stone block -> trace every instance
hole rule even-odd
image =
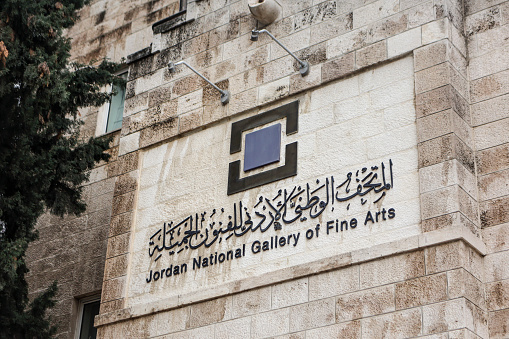
[[[423,334],[429,334],[452,330],[461,328],[465,326],[465,303],[464,299],[457,299],[449,301],[426,306],[423,307]]]
[[[451,119],[451,110],[448,110],[436,113],[417,119],[417,125],[418,141],[421,142],[441,136],[452,132]]]
[[[195,74],[193,74],[179,79],[175,81],[173,85],[172,92],[172,98],[180,97],[181,96],[198,90],[207,84],[206,82]],[[185,67],[184,65],[180,67]]]
[[[278,100],[289,95],[290,77],[288,76],[282,79],[260,86],[259,91],[258,103],[259,105]]]
[[[471,82],[470,93],[471,102],[475,103],[509,93],[509,70],[504,71],[500,72],[483,77],[479,79],[474,80]]]
[[[192,328],[197,327],[201,327],[218,322],[224,321],[228,320],[232,318],[232,299],[231,295],[226,297],[218,298],[216,299],[191,305],[190,308],[190,314],[189,327]]]
[[[105,208],[105,207],[112,206],[112,198],[113,200],[112,192],[104,194],[91,198],[90,200],[87,204],[87,212],[96,212],[101,210]]]
[[[336,270],[315,275],[309,277],[309,300],[314,300],[321,299],[355,291],[359,289],[359,266],[351,266],[349,267],[343,268]]]
[[[134,152],[119,157],[117,162],[115,164],[114,168],[108,171],[108,176],[115,176],[119,175],[136,170],[138,167],[138,152]]]
[[[114,197],[113,200],[113,215],[117,215],[126,212],[133,210],[135,200],[136,192],[134,191],[128,193]]]
[[[429,192],[438,189],[443,188],[457,184],[471,196],[475,197],[477,193],[476,177],[470,172],[460,163],[454,159],[419,169],[420,189],[421,193]],[[441,180],[437,180],[435,179],[441,176]]]
[[[482,230],[482,237],[486,245],[488,253],[493,253],[501,251],[509,250],[509,223],[505,223],[503,224],[494,226],[486,228]]]
[[[487,307],[488,311],[495,311],[503,309],[509,309],[509,280],[501,280],[503,281],[494,282],[486,284],[486,293]]]
[[[466,328],[482,337],[487,337],[487,314],[464,298],[460,298],[440,303],[429,305],[423,307],[423,334],[430,334],[459,329]]]
[[[475,223],[478,217],[476,201],[460,187],[455,185],[423,194],[421,196],[421,215],[423,219],[427,219],[458,211],[464,214],[470,221]]]
[[[229,115],[234,115],[252,108],[253,102],[257,102],[258,98],[258,88],[252,88],[254,89],[247,90],[243,92],[233,95],[229,104],[230,105],[229,110]]]
[[[255,68],[269,62],[270,53],[269,52],[269,45],[264,45],[262,46],[244,53],[240,56],[242,60],[240,65],[242,66],[241,69],[244,70]],[[284,55],[280,55],[280,57],[282,56]],[[273,58],[276,59],[278,58]]]
[[[464,267],[466,254],[464,245],[460,242],[452,242],[428,248],[425,250],[426,260],[426,274],[431,274],[439,272],[442,272],[458,268]]]
[[[154,58],[152,55],[145,58],[138,60],[135,62],[129,65],[129,72],[128,81],[131,81],[145,75],[150,73],[152,70]]]
[[[141,131],[140,138],[140,147],[145,147],[151,145],[169,138],[174,136],[178,134],[178,124],[176,118],[172,117],[160,123],[151,126]]]
[[[422,44],[421,27],[417,27],[394,36],[387,39],[387,54],[389,58],[404,54],[404,53],[409,52],[421,46]]]
[[[123,116],[126,117],[138,112],[148,109],[149,105],[149,94],[150,93],[147,92],[137,95],[125,100]]]
[[[328,61],[323,64],[321,69],[322,75],[322,81],[326,82],[337,79],[346,75],[354,71],[355,67],[355,53],[350,53]]]
[[[488,53],[476,58],[471,58],[469,66],[471,80],[473,80],[499,72],[503,71],[509,68],[509,46],[502,44]]]
[[[485,257],[486,282],[493,282],[498,281],[505,280],[509,279],[509,251],[503,251],[501,252],[494,253]]]
[[[335,302],[334,298],[328,298],[294,306],[290,308],[289,318],[290,322],[290,332],[294,332],[312,328],[325,326],[333,324],[335,321]]]
[[[296,52],[297,57],[302,60],[306,60],[311,65],[317,65],[322,63],[327,60],[326,50],[327,52],[327,46],[325,42],[323,42],[303,49]],[[298,63],[292,58],[292,60],[296,67]]]
[[[403,12],[398,13],[380,21],[374,22],[365,27],[361,28],[364,30],[365,42],[367,44],[377,41],[390,38],[391,37],[403,33],[408,30],[409,26],[410,26],[408,13]]]
[[[280,62],[283,60],[287,60],[288,66],[286,70],[290,73],[290,69],[291,61],[287,58],[282,58],[268,64],[263,67],[253,68],[255,69],[250,69],[245,72],[235,75],[228,79],[231,94],[234,95],[245,91],[249,89],[255,88],[259,85],[264,81],[264,73],[274,65],[278,64],[280,66]],[[271,76],[268,81],[272,81],[279,77],[279,76],[272,78]],[[287,73],[283,74],[287,76]]]
[[[375,261],[364,263],[360,265],[360,284],[361,288],[366,288],[378,286],[384,284],[406,280],[424,275],[424,251],[414,251],[414,252],[397,255]]]
[[[418,118],[451,108],[455,112],[461,117],[467,121],[469,120],[469,111],[467,103],[451,85],[447,85],[442,87],[441,87],[416,95],[416,113]]]
[[[448,299],[447,290],[447,275],[443,273],[441,274],[431,275],[405,281],[396,284],[395,291],[395,297],[396,309],[402,309],[425,305],[446,300]]]
[[[109,236],[111,237],[131,231],[132,213],[130,212],[126,212],[128,213],[125,213],[113,216],[111,219],[109,231]]]
[[[488,200],[505,196],[509,194],[509,171],[508,169],[496,172],[485,175],[479,177],[478,188],[479,186],[479,200]]]
[[[240,30],[240,20],[231,20],[226,24],[214,29],[209,32],[210,37],[209,38],[209,42],[208,49],[224,43],[233,39],[239,36]]]
[[[424,69],[415,73],[415,90],[416,94],[422,93],[439,87],[444,86],[450,83],[450,65],[446,62]]]
[[[108,230],[111,218],[111,210],[112,212],[111,206],[104,206],[104,208],[94,213],[88,213],[87,229],[96,229],[96,228]]]
[[[422,26],[422,44],[427,45],[438,41],[443,39],[447,39],[449,34],[449,21],[446,17],[442,19],[433,21]]]
[[[449,134],[444,136],[432,139],[419,144],[418,146],[419,156],[419,166],[420,168],[433,165],[445,161],[456,159],[471,172],[474,173],[474,164],[473,151],[467,146],[454,134]]]
[[[311,339],[334,338],[338,338],[361,339],[361,321],[350,321],[352,322],[347,322],[314,329],[306,331],[305,339]]]
[[[246,317],[228,321],[219,323],[215,325],[215,334],[214,338],[219,339],[236,339],[234,338],[242,339],[251,337],[251,317]]]
[[[327,40],[344,34],[352,30],[353,26],[353,12],[348,12],[339,15],[334,18],[320,23],[311,27],[311,37],[310,41],[314,43],[326,41]],[[336,5],[341,6],[342,2]]]
[[[381,19],[389,16],[398,12],[400,8],[399,5],[399,1],[391,0],[379,0],[358,8],[353,11],[353,27],[358,28],[366,25],[370,23]]]
[[[114,196],[120,195],[137,189],[137,181],[139,173],[138,171],[134,171],[118,176],[115,183],[114,194]]]
[[[183,331],[166,335],[163,337],[166,339],[184,339],[205,338],[209,338],[214,333],[215,329],[215,325],[210,325]],[[141,335],[140,338],[145,336]]]
[[[307,302],[309,293],[308,290],[308,278],[303,278],[274,285],[271,287],[272,303],[272,309],[281,308]]]
[[[509,143],[509,136],[506,132],[509,127],[509,117],[501,120],[496,121],[483,125],[479,126],[474,129],[475,137],[475,141],[477,148],[477,150],[481,150],[492,147],[507,143]]]
[[[100,314],[101,314],[113,312],[119,310],[123,308],[123,299],[119,299],[115,300],[107,302],[101,302],[99,315]]]
[[[327,42],[327,58],[332,59],[343,55],[366,46],[372,41],[372,32],[366,28],[358,29],[339,36],[331,37]]]
[[[343,322],[385,313],[393,312],[395,309],[395,284],[388,285],[360,291],[343,295],[336,298],[336,322]]]
[[[509,197],[504,197],[500,198],[487,201],[480,202],[480,219],[482,228],[488,227],[504,223],[509,222]]]
[[[204,109],[200,108],[184,114],[183,114],[179,116],[179,133],[184,133],[191,130],[196,129],[196,128],[201,126],[202,124],[202,118],[203,110]]]
[[[104,281],[102,291],[101,302],[105,302],[117,299],[123,298],[125,292],[126,276],[113,279]]]
[[[161,312],[155,314],[147,320],[148,324],[148,331],[151,336],[155,336],[164,335],[177,332],[182,331],[188,328],[190,315],[190,307],[184,307],[182,308],[175,309],[165,312]]]
[[[383,61],[388,58],[387,49],[387,40],[383,40],[376,43],[370,45],[366,47],[360,49],[355,52],[355,60],[357,69],[373,65]]]
[[[161,86],[160,86],[150,91],[148,94],[149,99],[148,100],[148,107],[154,107],[159,105],[170,100],[172,96],[172,92],[173,84],[171,83]]]
[[[489,313],[489,337],[495,339],[501,338],[506,338],[509,334],[509,309],[501,310]]]
[[[254,314],[260,313],[271,309],[271,287],[263,287],[265,288],[256,289],[232,295],[232,318],[237,318]]]
[[[300,30],[309,26],[317,24],[325,20],[335,17],[337,13],[337,7],[335,1],[325,1],[313,6],[308,8],[298,13],[294,17],[294,30]]]
[[[252,316],[251,327],[251,336],[255,338],[270,337],[286,334],[290,332],[290,308],[284,308],[262,313],[256,314]]]
[[[502,119],[509,117],[509,95],[505,94],[491,99],[479,102],[480,103],[473,104],[471,109],[472,113],[472,125],[477,126],[493,122]]]
[[[298,93],[316,86],[322,83],[322,78],[321,65],[312,66],[312,70],[309,75],[303,76],[299,73],[294,74],[290,76],[290,95]]]
[[[108,240],[106,258],[109,258],[124,254],[129,252],[130,237],[130,233],[126,233],[110,238]]]
[[[177,114],[181,114],[195,110],[201,108],[203,104],[202,100],[203,96],[203,89],[200,89],[193,92],[184,95],[178,98],[178,103]]]
[[[367,318],[361,320],[362,332],[362,337],[371,338],[406,338],[419,336],[422,332],[422,326],[423,326],[421,318],[422,316],[420,308],[416,308],[387,314],[379,316]]]
[[[429,2],[417,2],[414,0],[408,0],[413,2],[418,5],[404,11],[403,13],[408,16],[408,27],[412,28],[424,25],[435,20],[436,19],[435,14],[435,7]],[[400,6],[403,11],[403,3],[401,3]]]
[[[431,335],[423,337],[424,338],[441,338],[444,334],[450,339],[477,339],[480,337],[471,331],[467,329],[460,329],[458,330],[450,331],[446,333],[443,333]]]
[[[496,6],[477,13],[471,15],[466,17],[465,24],[465,29],[467,37],[477,34],[485,32],[496,27],[500,26],[501,21],[500,8]]]
[[[126,254],[107,259],[105,263],[104,279],[107,280],[127,275],[128,259],[128,255]]]

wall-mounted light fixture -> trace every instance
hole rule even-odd
[[[191,66],[186,62],[185,61],[181,61],[176,63],[170,62],[168,64],[169,71],[173,73],[177,70],[174,68],[178,65],[183,64],[186,66],[203,79],[221,93],[221,103],[224,105],[228,103],[230,98],[230,94],[228,90],[223,90],[218,87],[203,75]]]
[[[248,6],[252,15],[254,16],[257,21],[263,25],[268,25],[275,21],[279,16],[281,11],[281,7],[276,1],[272,0],[248,0]]]
[[[299,70],[302,76],[306,76],[309,72],[310,70],[310,66],[308,62],[306,61],[301,60],[272,35],[268,30],[264,29],[259,30],[255,29],[253,29],[251,34],[251,38],[249,38],[253,41],[257,41],[260,33],[266,33],[280,46],[287,52],[295,59],[296,59],[300,66],[299,65]]]

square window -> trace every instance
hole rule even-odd
[[[245,172],[250,170],[276,162],[280,161],[281,135],[281,124],[276,124],[248,134],[246,135],[245,140],[244,169]]]

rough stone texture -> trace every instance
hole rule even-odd
[[[336,322],[342,322],[371,316],[391,312],[395,310],[395,306],[394,302],[395,298],[394,285],[387,285],[385,286],[369,289],[344,295],[338,297],[336,303]]]
[[[395,295],[396,309],[403,309],[442,301],[447,299],[447,278],[446,274],[437,274],[414,279],[399,283],[396,284]]]
[[[258,337],[305,338],[332,337],[505,338],[509,336],[507,284],[509,277],[509,174],[509,103],[509,2],[504,0],[442,1],[391,0],[363,1],[279,0],[282,10],[281,17],[267,28],[299,57],[311,63],[311,74],[302,78],[293,59],[263,33],[256,43],[248,38],[256,24],[243,0],[188,1],[187,23],[163,33],[152,34],[151,24],[178,11],[177,0],[115,2],[108,0],[95,0],[80,12],[80,21],[66,33],[73,39],[72,59],[84,62],[105,57],[116,60],[144,49],[143,57],[131,57],[122,132],[116,133],[111,162],[91,170],[90,183],[83,188],[88,208],[84,217],[59,219],[43,216],[38,226],[41,237],[29,250],[31,296],[59,277],[59,302],[52,312],[61,338],[73,336],[77,297],[103,292],[101,311],[106,317],[135,311],[143,317],[99,327],[100,337]],[[141,247],[133,231],[136,202],[147,207],[155,193],[146,188],[138,165],[141,154],[178,139],[177,153],[185,153],[184,142],[188,136],[207,131],[247,112],[252,115],[298,96],[306,113],[300,115],[299,134],[318,124],[324,131],[298,140],[304,160],[299,170],[307,174],[332,172],[331,162],[353,171],[351,159],[378,159],[386,152],[404,152],[397,147],[408,142],[418,146],[419,175],[403,179],[400,187],[419,187],[421,197],[408,201],[409,207],[396,211],[408,221],[408,228],[384,229],[384,242],[397,238],[395,232],[425,233],[427,240],[452,230],[466,229],[487,245],[485,258],[466,241],[455,241],[416,249],[422,243],[409,240],[405,248],[379,248],[363,242],[367,261],[334,270],[325,265],[310,275],[300,275],[298,270],[273,284],[262,275],[265,286],[242,293],[243,286],[230,289],[238,293],[196,291],[195,304],[151,314],[149,308],[125,311],[127,261],[137,270],[138,258],[128,251]],[[181,197],[161,210],[165,213],[175,208],[188,212],[189,199],[197,200],[197,188],[210,174],[182,156],[182,167],[164,179],[178,181],[184,170],[194,174],[192,189],[182,186]],[[219,104],[218,93],[183,65],[173,74],[166,69],[167,62],[185,60],[233,95],[228,106]],[[191,145],[193,154],[210,163],[227,164],[228,160],[219,156],[219,141],[208,154],[203,145]],[[83,110],[83,137],[93,136],[100,112],[93,108]],[[413,70],[402,78],[394,60],[413,53]],[[143,224],[160,211],[137,213]],[[401,83],[412,91],[410,96],[396,90],[392,83]],[[361,134],[365,139],[346,148],[342,136],[357,140]],[[315,154],[323,149],[334,150],[324,161]],[[219,193],[213,187],[204,198],[214,202]],[[80,246],[64,251],[64,241],[69,239]],[[229,138],[227,129],[218,130],[217,138]],[[348,244],[362,244],[358,239],[347,239]],[[397,161],[411,161],[402,153]],[[417,205],[421,215],[410,215]],[[225,186],[224,177],[215,186]],[[405,252],[391,256],[396,249]]]

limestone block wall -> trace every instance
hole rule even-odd
[[[509,158],[509,134],[507,130],[509,122],[509,114],[507,78],[509,63],[507,52],[509,48],[508,38],[509,3],[501,1],[473,1],[467,5],[466,30],[470,60],[470,86],[472,125],[474,129],[480,209],[480,217],[483,238],[487,246],[487,254],[485,258],[485,274],[487,305],[489,316],[489,337],[499,338],[508,337],[509,319],[509,273],[508,269],[509,257],[509,216],[508,212],[509,192],[508,178]]]
[[[102,288],[107,242],[108,237],[115,234],[109,234],[115,183],[122,161],[117,160],[119,132],[115,137],[113,143],[114,147],[110,148],[111,159],[109,163],[101,163],[91,171],[89,181],[83,188],[84,199],[87,204],[87,211],[78,217],[68,216],[61,218],[47,214],[41,217],[38,222],[39,239],[30,244],[27,254],[27,262],[30,272],[26,275],[31,298],[47,288],[54,280],[58,282],[57,304],[48,313],[58,327],[57,338],[69,338],[74,336],[78,304],[77,299],[98,294]]]
[[[126,337],[133,338],[360,338],[488,338],[487,321],[484,312],[483,286],[480,281],[482,274],[482,257],[462,242],[458,241],[429,248],[386,257],[382,259],[354,265],[348,264],[345,256],[341,268],[207,301],[182,306],[178,308],[116,323],[99,329],[100,336],[106,338]]]
[[[374,338],[378,337],[475,338],[503,338],[509,336],[508,289],[507,170],[509,166],[507,131],[507,24],[509,1],[465,0],[347,0],[277,0],[283,10],[280,18],[266,28],[300,57],[311,63],[311,73],[303,78],[298,72],[297,63],[265,34],[255,43],[248,38],[256,24],[244,0],[189,0],[185,16],[178,15],[164,25],[152,28],[154,22],[178,11],[177,1],[95,1],[82,12],[82,19],[69,33],[74,42],[73,58],[86,61],[107,55],[115,60],[126,56],[129,70],[124,118],[113,162],[95,169],[89,186],[90,212],[81,219],[79,234],[92,218],[95,203],[110,212],[101,219],[96,243],[108,244],[90,255],[74,253],[70,260],[101,264],[99,258],[105,258],[100,315],[96,319],[100,337],[218,337],[273,337],[290,338],[329,337]],[[139,226],[147,225],[143,210],[151,208],[150,182],[164,190],[166,186],[144,166],[148,155],[222,128],[226,141],[230,123],[298,99],[310,118],[301,117],[301,129],[310,129],[317,121],[329,119],[326,129],[342,123],[341,85],[399,63],[410,60],[412,98],[401,103],[395,90],[368,96],[373,105],[385,105],[381,111],[353,117],[351,129],[380,118],[395,125],[407,124],[413,128],[407,133],[386,135],[377,143],[390,155],[394,145],[410,140],[416,156],[409,161],[416,174],[411,182],[418,190],[408,226],[415,226],[410,233],[402,232],[394,241],[332,254],[257,275],[255,279],[240,277],[231,281],[213,280],[211,287],[182,292],[167,298],[133,293],[142,251]],[[67,223],[44,217],[40,222],[45,237],[34,246],[32,277],[34,286],[51,274],[62,274],[56,263]],[[63,325],[62,338],[74,330],[65,317],[75,297],[100,289],[96,280],[93,286],[71,289],[75,277],[60,284],[70,291],[63,297],[58,313]],[[221,105],[218,93],[183,65],[174,73],[168,72],[167,62],[184,60],[232,94],[229,105]],[[92,108],[84,112],[84,136],[95,135],[98,109]],[[353,96],[352,112],[362,111],[363,98]],[[298,170],[305,171],[312,167],[312,157]],[[226,173],[218,181],[219,190],[225,188]],[[48,236],[55,240],[53,249],[46,244]],[[175,200],[188,213],[186,201]],[[39,248],[48,248],[48,254],[41,257]],[[181,188],[186,192],[194,187],[190,184]],[[153,217],[171,217],[153,212]]]

